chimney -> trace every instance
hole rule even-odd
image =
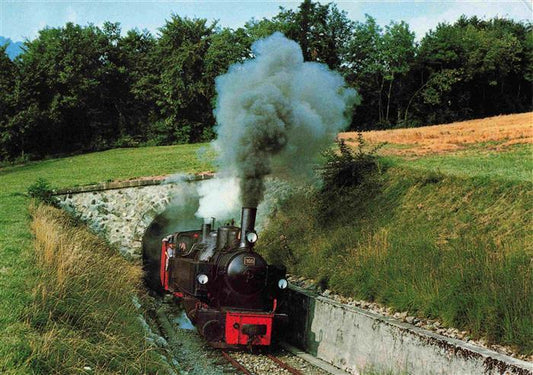
[[[211,231],[211,224],[202,223],[202,235],[201,242],[203,243],[207,242],[207,238],[209,234]]]
[[[257,208],[253,207],[242,207],[241,224],[241,232],[239,248],[252,248],[254,243],[249,242],[246,237],[246,234],[250,232],[254,232],[256,216]]]

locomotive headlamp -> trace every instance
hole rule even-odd
[[[286,289],[288,285],[288,281],[285,279],[280,279],[278,282],[278,287],[281,289]]]
[[[203,274],[198,274],[196,278],[199,283],[203,285],[207,283],[208,281],[209,280],[207,275]]]
[[[252,231],[247,233],[246,236],[247,241],[251,243],[255,243],[257,241],[258,237],[257,233]]]

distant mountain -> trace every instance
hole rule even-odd
[[[2,46],[6,44],[6,43],[10,43],[9,44],[6,50],[8,57],[12,60],[17,56],[22,53],[22,50],[23,42],[13,42],[11,39],[0,36],[0,46]]]

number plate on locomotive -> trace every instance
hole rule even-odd
[[[255,266],[256,261],[255,257],[244,257],[244,265],[247,266]]]

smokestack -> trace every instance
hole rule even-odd
[[[207,242],[207,238],[209,234],[211,231],[211,224],[202,223],[202,241],[203,243]]]
[[[257,209],[258,208],[252,207],[242,207],[241,224],[241,232],[239,248],[251,248],[255,242],[249,242],[247,238],[246,239],[246,234],[250,232],[256,232],[254,231]]]

